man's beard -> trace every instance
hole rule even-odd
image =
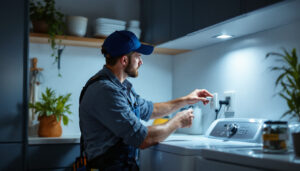
[[[136,78],[138,75],[138,68],[136,69],[132,66],[130,60],[129,61],[129,62],[125,69],[125,73],[127,73],[129,77],[131,77]]]

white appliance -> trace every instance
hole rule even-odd
[[[208,167],[212,170],[229,170],[231,171],[238,167],[247,168],[247,170],[278,170],[285,171],[283,170],[296,171],[300,171],[300,157],[296,157],[293,151],[291,150],[286,153],[281,154],[263,153],[261,148],[251,148],[247,149],[246,147],[241,149],[204,149],[202,152],[202,158],[196,159],[196,167],[199,171],[202,168],[208,168]]]
[[[205,149],[227,149],[232,148],[236,149],[247,148],[261,148],[261,130],[264,120],[260,119],[249,119],[227,118],[216,120],[211,124],[205,135],[197,135],[173,134],[163,142],[162,142],[157,145],[141,151],[140,156],[140,161],[141,171],[166,171],[170,170],[175,171],[191,171],[196,170],[196,158],[198,162],[202,155],[202,151]]]

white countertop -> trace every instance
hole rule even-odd
[[[28,137],[28,144],[57,144],[74,143],[80,143],[80,135],[63,135],[60,137],[42,137],[32,136]],[[188,140],[194,139],[198,139],[196,138],[200,136],[199,135],[195,135],[179,134],[175,133],[171,135],[164,141],[172,141],[183,140],[190,139]]]
[[[60,137],[28,137],[28,143],[29,145],[44,144],[71,144],[69,143],[79,144],[80,142],[80,135],[64,135]]]
[[[60,137],[42,137],[32,136],[28,137],[28,144],[32,145],[37,144],[58,144],[75,143],[80,143],[80,135],[63,135]],[[195,136],[195,135],[177,134],[171,134],[166,140],[166,141],[175,140],[180,140],[188,138],[188,139],[192,139],[200,135]]]

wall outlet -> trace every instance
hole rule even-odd
[[[230,91],[224,91],[224,95],[225,99],[228,99],[229,100],[229,104],[226,106],[225,111],[226,112],[235,112],[235,110],[236,104],[235,106],[236,100],[235,96],[236,92],[232,90]]]
[[[213,96],[210,101],[210,108],[214,110],[218,109],[216,110],[218,110],[219,106],[218,93],[213,93]]]

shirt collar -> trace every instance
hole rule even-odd
[[[123,83],[120,82],[118,78],[114,75],[110,69],[109,69],[104,65],[102,70],[98,73],[101,74],[106,75],[113,83],[119,87],[124,90],[131,90],[132,86],[132,85],[126,78]]]

